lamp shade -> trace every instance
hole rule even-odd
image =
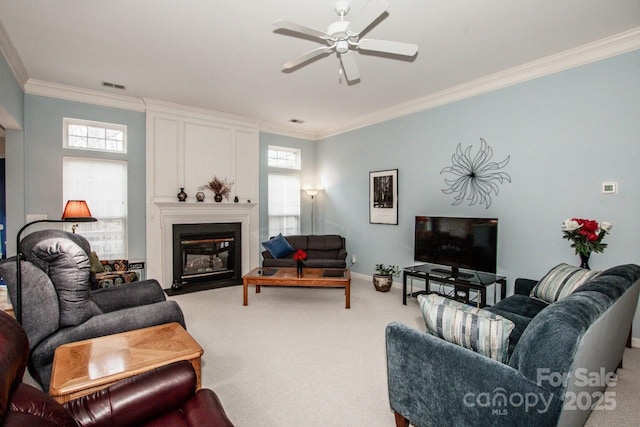
[[[61,218],[63,221],[76,222],[85,222],[98,221],[92,217],[91,213],[87,204],[85,200],[68,200]]]
[[[315,189],[305,189],[306,194],[312,197],[318,194],[319,190]]]

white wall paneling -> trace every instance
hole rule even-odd
[[[170,263],[172,247],[170,243],[172,224],[203,222],[242,222],[243,244],[243,274],[259,264],[258,203],[259,136],[257,123],[215,112],[149,100],[145,100],[147,108],[147,195],[147,267],[148,277],[162,277],[164,287],[169,286],[171,278]],[[199,187],[209,181],[214,175],[234,182],[229,202],[215,203],[211,191],[205,190],[205,202],[195,202],[195,195]],[[188,196],[187,203],[178,203],[176,195],[183,186]],[[232,201],[236,195],[239,199],[238,204]]]

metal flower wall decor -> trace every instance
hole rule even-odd
[[[490,161],[494,152],[484,139],[480,138],[481,144],[479,151],[472,157],[472,145],[468,146],[463,152],[461,144],[458,144],[455,152],[452,156],[452,166],[443,168],[439,174],[449,174],[454,176],[450,179],[445,178],[446,188],[441,190],[446,194],[454,194],[454,205],[460,205],[464,200],[468,200],[470,206],[478,203],[488,209],[492,202],[491,193],[497,195],[499,191],[498,184],[502,184],[504,181],[511,182],[511,178],[507,173],[498,171],[509,163],[510,156],[499,162]]]

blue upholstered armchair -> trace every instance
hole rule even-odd
[[[91,291],[90,286],[90,263],[88,254],[92,253],[88,241],[82,236],[58,230],[45,230],[28,234],[19,245],[25,260],[21,262],[22,282],[22,323],[29,340],[30,352],[28,368],[31,374],[40,384],[48,392],[55,348],[63,344],[170,322],[178,322],[184,326],[184,318],[181,310],[175,301],[167,301],[161,286],[153,279]],[[16,259],[12,258],[0,264],[0,274],[7,283],[11,300],[16,305]]]

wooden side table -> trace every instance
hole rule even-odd
[[[49,394],[60,403],[66,402],[107,387],[119,380],[133,376],[176,361],[187,360],[192,363],[197,377],[197,390],[201,386],[201,357],[204,349],[177,323],[170,323],[62,345],[55,350]]]

